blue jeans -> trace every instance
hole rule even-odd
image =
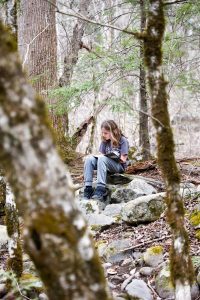
[[[124,170],[123,166],[119,163],[103,155],[97,158],[91,155],[86,158],[84,166],[84,180],[85,186],[92,186],[93,176],[93,171],[97,169],[97,185],[100,186],[104,186],[106,185],[107,171],[111,173],[120,173],[124,172]]]

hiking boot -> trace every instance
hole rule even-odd
[[[105,201],[108,194],[108,193],[105,187],[101,186],[97,186],[96,190],[95,191],[93,197],[92,195],[92,199],[98,200],[101,201]]]
[[[86,200],[92,199],[91,198],[94,192],[94,188],[93,190],[92,186],[86,186],[84,189],[83,199]]]

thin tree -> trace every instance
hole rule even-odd
[[[172,232],[173,240],[170,259],[171,273],[172,281],[175,287],[175,294],[176,300],[191,300],[190,285],[192,284],[193,276],[193,269],[191,259],[189,253],[189,244],[188,235],[184,225],[184,205],[179,191],[180,189],[180,175],[177,166],[174,153],[174,146],[173,135],[170,123],[170,119],[168,109],[168,97],[166,89],[167,84],[162,71],[162,43],[165,27],[164,6],[162,0],[149,0],[149,6],[147,26],[146,30],[140,35],[144,40],[144,49],[145,61],[148,72],[148,79],[151,96],[151,103],[153,122],[156,130],[157,146],[157,157],[159,166],[162,171],[163,177],[165,181],[167,192],[166,200],[168,209],[167,214],[169,224]]]
[[[146,78],[146,73],[144,65],[144,42],[142,39],[140,42],[140,66],[139,87],[140,96],[139,101],[139,105],[140,109],[139,114],[139,144],[141,148],[141,152],[142,158],[143,160],[147,160],[151,158],[150,151],[149,130],[148,121],[149,117],[148,116],[148,101],[147,97]],[[145,29],[146,25],[146,0],[140,0],[140,26],[141,32]]]

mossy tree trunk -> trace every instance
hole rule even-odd
[[[24,226],[23,232],[25,249],[32,259],[47,289],[49,299],[58,300],[63,299],[74,300],[83,299],[94,300],[111,299],[107,290],[104,274],[85,222],[75,203],[71,179],[68,171],[56,151],[43,102],[35,96],[35,92],[26,82],[17,56],[15,42],[0,23],[0,117],[1,121],[0,134],[0,162],[4,167],[8,181],[15,195],[18,209],[23,218]]]
[[[192,283],[193,275],[193,270],[189,252],[189,245],[188,236],[184,224],[184,205],[179,191],[180,177],[179,171],[176,164],[174,152],[174,144],[173,137],[168,110],[168,97],[166,89],[167,83],[162,72],[162,41],[165,28],[165,24],[163,2],[162,0],[149,0],[149,11],[146,32],[143,32],[145,47],[145,60],[148,72],[148,78],[151,95],[151,102],[153,122],[156,129],[157,145],[157,150],[158,164],[162,171],[163,177],[166,183],[167,195],[166,199],[168,208],[167,215],[173,236],[173,241],[170,260],[172,281],[175,287],[176,300],[187,300],[191,299],[190,292],[190,284]]]
[[[143,160],[147,160],[151,158],[150,151],[149,131],[148,118],[148,101],[147,97],[146,78],[146,73],[144,65],[144,42],[142,39],[140,42],[140,75],[139,79],[140,91],[140,100],[139,124],[139,144],[141,148],[141,152],[142,158]],[[141,31],[143,31],[146,25],[146,0],[140,0],[140,25]]]
[[[6,206],[5,204],[6,219],[6,223],[9,239],[8,243],[9,257],[7,262],[7,266],[8,270],[12,270],[16,275],[19,278],[22,274],[23,268],[22,249],[20,237],[19,221],[18,214],[15,201],[14,196],[7,184]]]

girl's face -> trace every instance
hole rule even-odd
[[[104,128],[102,128],[101,131],[102,136],[104,140],[108,140],[111,139],[111,135],[110,131],[109,131]]]

